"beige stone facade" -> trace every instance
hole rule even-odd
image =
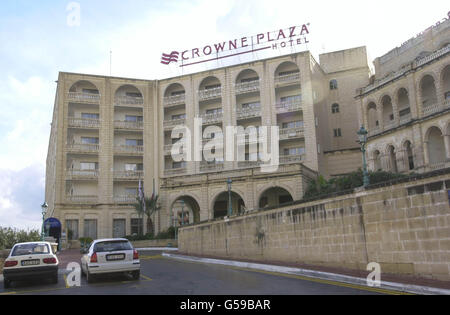
[[[358,120],[354,97],[356,88],[369,83],[370,74],[365,46],[353,49],[321,55],[319,64],[309,52],[299,53],[162,80],[142,80],[69,73],[59,74],[47,162],[46,199],[52,215],[60,219],[65,230],[71,229],[74,237],[89,236],[96,238],[130,235],[137,232],[139,221],[133,206],[140,181],[147,197],[155,190],[160,198],[160,211],[150,220],[144,219],[144,232],[159,232],[179,223],[180,217],[190,223],[214,219],[227,215],[228,203],[227,178],[232,180],[232,209],[234,214],[242,214],[257,209],[275,206],[302,198],[305,185],[320,172],[328,177],[348,173],[361,166],[361,155],[355,142]],[[279,140],[280,166],[276,172],[266,173],[261,170],[259,161],[250,161],[254,154],[246,148],[246,161],[225,162],[175,162],[171,154],[173,144],[172,129],[179,124],[193,130],[196,118],[203,118],[202,134],[209,125],[223,129],[228,126],[276,126],[280,127]]]
[[[372,83],[358,91],[357,100],[359,102],[360,122],[365,125],[369,132],[368,149],[367,156],[370,169],[375,170],[381,169],[396,172],[408,173],[413,172],[423,172],[450,167],[450,54],[450,22],[448,20],[421,35],[408,41],[403,45],[374,61],[376,74],[372,79]]]

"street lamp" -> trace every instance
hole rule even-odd
[[[45,216],[47,213],[48,205],[45,201],[41,206],[42,212],[42,227],[41,236],[41,240],[44,241],[45,235],[44,228]]]
[[[232,215],[232,195],[231,197],[232,182],[231,178],[228,178],[227,182],[228,190],[228,217],[231,217]]]
[[[359,142],[361,146],[361,150],[363,157],[363,187],[367,187],[370,183],[370,182],[367,169],[366,154],[366,148],[368,131],[363,127],[365,126],[361,126],[361,128],[357,133],[359,138]]]

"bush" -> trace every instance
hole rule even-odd
[[[40,232],[37,230],[21,230],[9,228],[0,228],[0,249],[10,249],[17,243],[39,241],[41,238]]]
[[[174,227],[170,227],[165,231],[161,232],[157,235],[155,236],[152,234],[140,235],[142,236],[136,235],[126,236],[125,238],[129,240],[129,241],[133,241],[152,240],[173,239],[175,238],[175,229]]]

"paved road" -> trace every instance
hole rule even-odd
[[[369,288],[364,288],[351,285],[338,284],[295,276],[275,274],[267,272],[253,271],[232,267],[180,261],[162,257],[160,251],[140,252],[141,262],[141,277],[140,281],[134,281],[126,276],[119,276],[99,278],[94,284],[87,284],[86,279],[82,278],[80,287],[67,287],[66,276],[61,273],[58,285],[39,282],[17,282],[8,290],[3,290],[3,284],[0,280],[0,295],[30,294],[45,295],[108,294],[106,295],[124,294],[193,295],[307,295],[312,294],[327,295],[331,294],[350,295],[358,295],[388,293],[384,291],[380,292],[373,291]]]

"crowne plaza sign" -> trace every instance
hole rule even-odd
[[[162,53],[161,63],[167,65],[173,63],[177,63],[181,67],[242,55],[252,53],[259,51],[280,49],[288,47],[292,47],[309,43],[308,37],[310,24],[309,23],[298,26],[294,26],[284,29],[280,29],[276,31],[260,33],[253,36],[247,36],[231,40],[218,42],[213,44],[181,51],[172,51],[170,54]]]

